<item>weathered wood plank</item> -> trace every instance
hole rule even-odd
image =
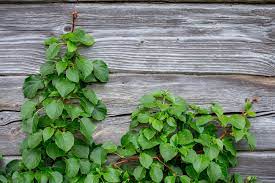
[[[6,155],[16,155],[20,154],[19,149],[21,143],[25,136],[24,135],[21,130],[19,112],[0,112],[0,152]],[[110,140],[118,144],[120,141],[121,136],[127,132],[130,121],[130,115],[125,115],[123,116],[117,116],[109,117],[104,121],[98,124],[96,132],[94,134],[95,141],[101,143]],[[259,117],[251,119],[252,125],[252,132],[256,135],[257,141],[257,150],[275,150],[274,138],[275,140],[275,116],[270,115],[270,116]],[[245,142],[241,142],[237,146],[239,150],[249,150]]]
[[[118,3],[125,2],[129,3],[140,2],[148,2],[146,3],[152,2],[167,3],[165,2],[174,3],[263,3],[274,3],[275,1],[273,0],[79,0],[79,2],[107,2]],[[35,3],[41,2],[45,3],[56,2],[76,2],[76,0],[61,0],[63,1],[57,0],[0,0],[0,3],[32,3],[37,2]]]
[[[244,176],[257,176],[259,180],[260,180],[264,183],[274,183],[275,179],[275,171],[274,167],[275,161],[275,153],[273,152],[239,152],[238,155],[239,159],[239,163],[238,167],[233,169],[232,172],[237,172]],[[4,159],[4,163],[3,161],[2,166],[6,164],[10,161],[16,159],[20,159],[20,157],[18,156],[5,156]]]
[[[262,112],[271,113],[275,111],[275,79],[266,77],[254,76],[227,76],[223,75],[211,76],[201,76],[187,75],[171,74],[167,75],[163,74],[122,74],[111,74],[110,81],[106,84],[100,84],[91,86],[104,101],[107,105],[109,110],[109,115],[114,115],[129,114],[137,106],[139,98],[145,94],[156,90],[165,89],[183,97],[189,102],[201,105],[208,105],[214,102],[220,102],[224,107],[226,112],[240,112],[246,98],[259,97],[260,101],[253,106],[257,112]],[[7,77],[0,77],[0,110],[14,110],[19,111],[23,101],[22,90],[23,81],[26,76],[9,76]]]
[[[97,40],[96,46],[92,49],[88,49],[85,53],[92,58],[104,58],[110,66],[112,72],[198,73],[219,74],[223,73],[232,74],[242,74],[275,76],[275,64],[274,60],[275,48],[275,35],[274,31],[275,11],[275,5],[261,5],[257,6],[249,5],[199,4],[79,4],[77,8],[81,14],[78,24],[93,34]],[[68,28],[71,19],[70,14],[74,4],[46,4],[0,5],[0,34],[1,38],[0,45],[0,75],[18,74],[25,74],[37,72],[40,64],[44,62],[44,52],[42,40],[51,35],[58,35]]]
[[[92,86],[104,101],[107,105],[109,112],[109,119],[105,122],[99,124],[98,131],[94,137],[100,141],[111,138],[117,143],[120,136],[124,134],[128,127],[129,121],[129,115],[133,109],[137,106],[139,98],[145,93],[159,89],[168,89],[177,94],[184,97],[190,102],[202,105],[209,105],[212,101],[221,103],[225,108],[225,112],[240,112],[243,102],[247,97],[260,96],[260,101],[254,105],[259,117],[252,120],[252,131],[256,134],[258,142],[257,150],[274,150],[275,146],[274,142],[275,136],[275,119],[274,110],[275,79],[256,76],[203,76],[171,75],[157,74],[150,75],[138,74],[112,74],[109,83],[102,85],[98,85]],[[8,77],[0,77],[0,111],[0,135],[0,150],[6,154],[18,153],[17,148],[23,137],[20,131],[20,122],[19,112],[23,99],[21,89],[24,76],[10,76]],[[247,149],[246,144],[240,144],[238,149]]]

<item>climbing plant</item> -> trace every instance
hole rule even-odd
[[[130,129],[121,139],[121,145],[117,145],[111,142],[100,144],[94,142],[92,136],[96,128],[96,123],[105,119],[107,112],[106,107],[92,89],[93,83],[104,83],[108,81],[108,66],[101,60],[90,60],[80,54],[79,50],[83,47],[92,46],[95,42],[91,36],[80,29],[75,30],[58,37],[51,37],[45,41],[46,51],[46,62],[41,66],[39,74],[32,75],[26,78],[23,87],[23,92],[26,99],[21,109],[22,127],[27,136],[21,146],[22,160],[12,160],[1,173],[0,182],[27,183],[33,182],[44,183],[60,183],[64,182],[79,183],[119,182],[127,183],[138,182],[193,183],[216,182],[230,182],[241,183],[244,179],[238,174],[230,174],[228,169],[237,165],[235,142],[246,139],[251,149],[255,147],[255,137],[249,132],[250,124],[248,117],[254,117],[256,113],[252,109],[252,101],[246,100],[242,114],[226,115],[220,105],[214,104],[208,109],[189,104],[183,99],[173,95],[166,91],[159,91],[143,96],[137,109],[132,113]],[[256,177],[248,177],[245,182],[254,182]]]

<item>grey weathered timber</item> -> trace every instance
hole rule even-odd
[[[275,66],[274,62],[275,52],[275,34],[274,30],[275,24],[275,5],[259,5],[197,4],[100,4],[78,4],[77,8],[80,13],[78,24],[83,27],[95,36],[97,43],[95,47],[84,52],[88,57],[105,59],[113,72],[188,73],[229,74],[241,74],[275,76]],[[6,4],[1,4],[0,9],[0,35],[1,39],[0,46],[0,75],[19,75],[37,72],[39,67],[44,61],[44,50],[42,41],[51,35],[57,35],[69,29],[71,19],[70,14],[75,4],[61,3],[57,4],[24,4],[20,5]]]
[[[275,171],[274,167],[275,161],[275,153],[273,152],[239,152],[238,155],[239,163],[238,167],[231,170],[232,173],[237,172],[245,176],[253,175],[258,177],[263,183],[274,183],[275,179]],[[20,159],[20,157],[18,156],[5,156],[5,158],[3,164],[5,164],[12,160],[16,159]]]
[[[124,2],[130,3],[137,2],[145,2],[150,3],[148,2],[163,3],[169,2],[174,3],[263,3],[274,3],[275,1],[273,0],[79,0],[79,2],[113,2],[111,3]],[[34,2],[38,3],[38,2],[42,3],[48,2],[46,3],[55,2],[69,2],[74,3],[77,1],[75,0],[0,0],[0,3],[34,3]]]
[[[106,121],[99,124],[98,130],[95,134],[95,139],[99,142],[103,142],[106,138],[111,139],[115,142],[118,143],[121,136],[127,131],[130,119],[129,118],[130,114],[138,104],[138,99],[146,93],[160,89],[167,89],[185,98],[190,102],[206,106],[213,102],[219,102],[224,106],[227,113],[240,112],[245,98],[259,97],[259,102],[254,105],[258,117],[252,120],[252,131],[256,134],[258,142],[257,150],[275,150],[275,114],[274,104],[275,96],[275,79],[256,76],[224,76],[220,75],[216,76],[196,76],[173,74],[166,75],[164,74],[122,74],[111,74],[110,80],[107,84],[95,85],[91,86],[99,95],[107,105],[109,118]],[[20,107],[23,102],[22,87],[25,76],[8,76],[4,77],[0,77],[0,111],[0,130],[3,138],[0,137],[0,150],[8,155],[14,154],[18,155],[18,146],[22,140],[24,135],[20,131],[20,118],[19,113]],[[243,143],[238,146],[241,150],[248,149],[246,145]]]

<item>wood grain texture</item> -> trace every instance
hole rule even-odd
[[[232,174],[233,172],[237,172],[239,173],[243,176],[257,176],[259,180],[260,180],[264,183],[274,183],[275,179],[275,171],[274,167],[275,161],[275,153],[273,152],[239,152],[238,155],[239,165],[235,168],[231,170]],[[3,161],[1,165],[4,166],[9,162],[12,160],[16,159],[20,159],[20,156],[5,156]]]
[[[106,60],[110,67],[112,72],[126,72],[175,73],[241,74],[275,76],[275,64],[274,60],[275,48],[275,5],[256,5],[194,4],[137,4],[133,3],[125,4],[98,4],[80,4],[76,7],[80,13],[78,24],[83,27],[95,36],[97,43],[95,47],[83,52],[90,58],[101,58]],[[64,3],[57,4],[33,4],[15,5],[4,4],[0,6],[0,34],[1,38],[0,45],[0,75],[22,75],[37,72],[39,67],[44,61],[44,50],[42,42],[45,38],[51,35],[59,35],[69,28],[71,18],[70,13],[75,5]]]
[[[127,131],[130,119],[129,116],[138,103],[138,99],[145,93],[160,89],[168,89],[176,94],[186,98],[190,102],[205,106],[209,105],[212,101],[221,103],[225,108],[226,113],[240,112],[245,98],[256,96],[260,96],[260,101],[254,105],[258,117],[252,120],[252,131],[256,134],[258,142],[257,147],[258,150],[275,150],[275,145],[274,141],[275,137],[275,117],[274,113],[275,109],[274,103],[275,97],[275,80],[272,78],[268,78],[257,76],[200,76],[153,74],[154,75],[138,74],[121,74],[112,74],[110,78],[110,82],[104,85],[97,85],[91,86],[99,95],[107,105],[109,118],[104,122],[99,124],[98,130],[95,134],[95,139],[100,142],[110,139],[118,143],[121,136]],[[10,76],[8,77],[0,77],[0,112],[0,135],[0,150],[8,155],[18,154],[18,146],[23,139],[23,135],[20,131],[20,121],[19,112],[23,99],[21,88],[24,76]],[[244,142],[238,145],[239,149],[244,150],[248,149]]]

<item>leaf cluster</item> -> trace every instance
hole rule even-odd
[[[252,150],[255,146],[255,136],[249,132],[250,124],[248,117],[253,117],[252,103],[247,100],[242,114],[226,115],[220,105],[214,104],[208,109],[189,104],[183,99],[173,95],[166,91],[159,91],[143,96],[137,109],[132,113],[130,129],[121,139],[121,145],[117,145],[111,142],[100,144],[94,142],[92,136],[96,128],[97,123],[105,119],[107,112],[106,107],[93,90],[91,84],[108,82],[109,72],[106,63],[101,60],[89,60],[80,54],[80,48],[92,46],[95,42],[92,36],[77,28],[74,32],[67,33],[58,37],[51,37],[45,41],[46,51],[46,62],[40,67],[40,73],[26,78],[23,87],[23,92],[26,99],[21,109],[22,129],[27,135],[21,146],[22,159],[10,161],[0,176],[0,182],[25,183],[35,182],[40,183],[84,183],[117,182],[129,183],[136,182],[149,183],[154,182],[177,183],[200,183],[211,182],[242,183],[244,179],[238,174],[230,174],[228,169],[237,165],[235,142],[245,139]],[[256,177],[248,177],[245,182],[256,182]]]

